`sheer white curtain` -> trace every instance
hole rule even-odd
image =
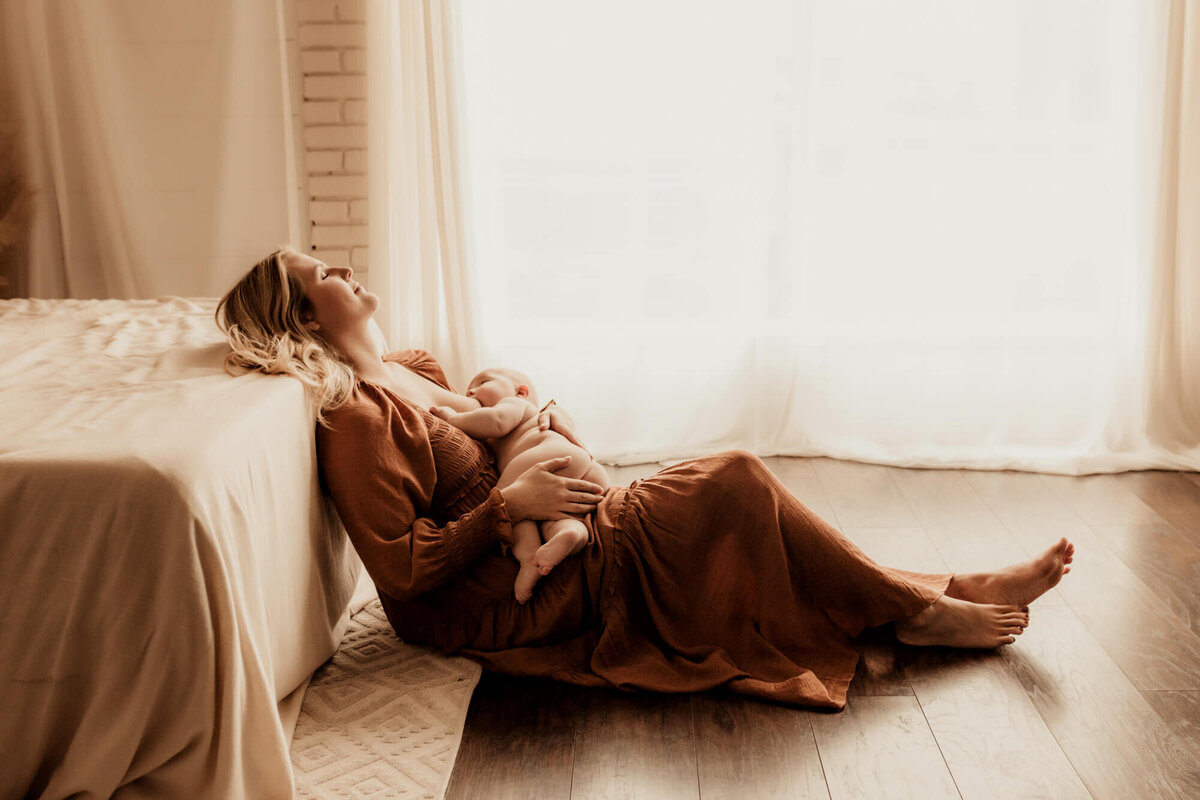
[[[369,285],[382,301],[377,316],[390,347],[418,347],[436,352],[451,381],[461,387],[477,367],[474,311],[468,273],[469,260],[461,183],[460,100],[457,6],[456,0],[372,0],[368,7],[368,73],[370,237]]]
[[[134,297],[220,295],[243,272],[282,241],[300,242],[299,203],[286,52],[285,13],[291,1],[97,0],[3,0],[2,80],[11,81],[19,99],[34,207],[26,289],[34,297]]]
[[[1148,437],[1156,409],[1152,301],[1163,258],[1156,255],[1160,175],[1173,167],[1163,145],[1168,3],[1141,0],[966,3],[949,0],[755,0],[745,3],[618,0],[600,5],[527,0],[513,4],[468,3],[462,17],[467,136],[484,359],[522,368],[575,415],[583,437],[601,458],[622,461],[685,456],[736,445],[767,453],[822,454],[892,464],[1089,472],[1154,466],[1200,466],[1193,436]],[[1195,93],[1195,68],[1182,82]]]

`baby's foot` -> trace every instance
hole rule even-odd
[[[995,571],[954,576],[946,590],[947,596],[976,603],[992,603],[1025,606],[1055,586],[1070,569],[1069,564],[1073,561],[1074,547],[1065,537],[1039,557]]]
[[[556,535],[544,544],[535,552],[532,562],[542,576],[546,575],[565,558],[571,554],[574,544],[570,536],[562,535]]]
[[[932,605],[916,615],[895,622],[895,631],[899,641],[912,645],[935,645],[966,648],[994,648],[1014,642],[1028,624],[1029,618],[1028,611],[1014,605],[1000,605],[978,604],[943,596]]]
[[[541,574],[533,562],[522,564],[515,581],[514,586],[514,594],[515,598],[519,603],[523,604],[531,598],[533,589],[540,578]]]

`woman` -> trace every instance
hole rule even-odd
[[[674,692],[718,687],[794,704],[841,708],[859,656],[850,641],[865,628],[894,622],[897,637],[908,644],[992,648],[1011,643],[1028,623],[1028,603],[1055,585],[1069,569],[1074,549],[1064,538],[1038,558],[994,572],[963,575],[920,574],[881,567],[792,496],[755,457],[738,451],[694,460],[605,493],[587,481],[561,478],[562,460],[538,463],[501,491],[488,449],[426,411],[437,404],[465,410],[474,404],[451,390],[438,363],[427,352],[407,351],[380,356],[368,324],[379,300],[352,279],[353,273],[284,248],[261,261],[222,300],[216,315],[231,340],[230,366],[291,375],[305,382],[319,407],[318,448],[322,477],[398,636],[472,658],[490,669],[509,674],[546,676],[578,684]],[[530,603],[518,604],[511,591],[519,563],[500,554],[515,521],[551,519],[588,511],[588,546],[544,578]],[[571,437],[570,424],[551,409],[542,422]]]

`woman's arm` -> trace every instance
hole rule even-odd
[[[440,526],[427,516],[437,475],[424,424],[417,415],[368,405],[333,410],[330,415],[331,428],[318,428],[319,463],[326,487],[359,556],[379,589],[397,599],[409,599],[429,591],[461,572],[497,542],[511,544],[511,523],[502,494],[494,488],[485,501],[458,519]]]
[[[556,519],[592,510],[602,496],[602,488],[587,481],[563,478],[553,472],[568,465],[570,459],[554,459],[534,466],[503,490],[493,489],[485,501],[456,520],[439,527],[428,515],[437,475],[425,425],[418,414],[366,403],[338,408],[328,414],[332,428],[318,428],[319,463],[324,481],[341,519],[359,555],[378,588],[396,599],[409,599],[432,590],[465,569],[497,542],[511,546],[511,523],[523,519]]]

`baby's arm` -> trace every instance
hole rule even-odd
[[[515,397],[502,399],[495,407],[477,409],[465,412],[457,412],[447,406],[437,406],[430,408],[430,413],[450,423],[475,439],[493,439],[502,437],[513,431],[534,408],[525,400]]]

